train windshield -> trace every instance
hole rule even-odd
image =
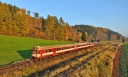
[[[37,46],[33,47],[33,54],[37,54],[40,53],[40,49],[39,51],[40,46]]]
[[[39,53],[39,51],[37,50],[33,50],[34,55],[35,54]]]

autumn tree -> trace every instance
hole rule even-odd
[[[82,40],[87,41],[88,39],[88,33],[87,32],[83,32],[82,36]]]
[[[60,17],[59,22],[60,25],[63,26],[65,25],[65,23],[62,17]]]
[[[28,9],[27,14],[30,15],[30,11]]]
[[[68,23],[66,23],[64,27],[65,39],[66,40],[70,39],[69,38],[70,30],[69,31],[70,27]]]
[[[107,36],[109,41],[111,40],[111,31],[109,29],[108,32]]]
[[[39,17],[39,14],[36,12],[32,12],[34,13],[34,17],[37,18]]]
[[[46,36],[48,39],[52,38],[52,36],[54,29],[54,17],[53,17],[49,15],[48,15],[45,21],[44,28],[45,28]]]

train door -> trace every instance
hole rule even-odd
[[[76,51],[78,46],[76,45],[75,45],[75,49]]]
[[[56,54],[56,48],[54,48],[52,49],[53,53],[53,56],[57,55]]]
[[[45,50],[43,50],[39,53],[41,53],[41,57],[43,57],[43,55],[45,52]]]

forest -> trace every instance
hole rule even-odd
[[[120,34],[111,30],[106,28],[96,27],[89,25],[76,25],[72,26],[67,22],[64,21],[62,17],[58,18],[56,16],[52,16],[48,15],[46,19],[43,18],[43,16],[39,16],[39,13],[35,12],[31,12],[35,15],[34,16],[33,18],[30,14],[32,13],[28,10],[27,12],[25,8],[20,8],[14,5],[10,4],[8,4],[0,2],[0,34],[14,36],[26,37],[39,38],[43,39],[58,40],[75,41],[83,40],[84,41],[89,41],[94,39],[105,40],[122,40],[124,37]]]

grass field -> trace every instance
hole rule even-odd
[[[0,66],[7,64],[9,64],[19,60],[28,59],[31,57],[32,48],[35,46],[42,46],[51,45],[66,44],[72,43],[74,42],[64,41],[55,41],[51,40],[37,39],[33,38],[19,37],[10,36],[0,35]]]
[[[125,43],[124,43],[121,49],[120,63],[119,69],[120,75],[119,77],[128,77],[128,42],[127,42]]]

